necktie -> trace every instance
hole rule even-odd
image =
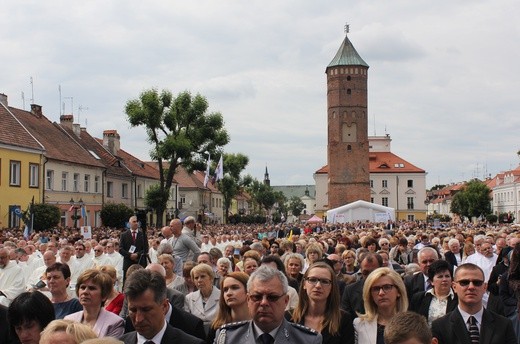
[[[273,337],[268,333],[263,333],[260,337],[262,344],[273,344],[274,342]]]
[[[472,344],[479,344],[479,330],[477,325],[476,324],[476,319],[472,316],[470,316],[468,321],[469,325],[469,329],[470,339]]]
[[[148,340],[143,343],[145,344],[155,344],[153,341],[149,340]]]
[[[134,231],[132,231],[132,236],[134,243],[136,239],[136,232]]]

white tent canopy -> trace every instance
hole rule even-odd
[[[350,223],[358,221],[383,222],[387,222],[389,220],[395,221],[395,209],[372,203],[360,200],[326,211],[327,222],[332,223]]]

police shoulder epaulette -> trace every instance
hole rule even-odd
[[[290,323],[291,325],[301,331],[305,332],[309,334],[313,334],[316,335],[319,333],[315,330],[300,324],[296,323]]]
[[[228,330],[240,327],[244,325],[249,323],[249,321],[241,321],[237,322],[227,323],[223,325],[218,329],[223,330]]]

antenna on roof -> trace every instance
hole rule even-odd
[[[73,98],[72,96],[70,97],[64,97],[64,99],[70,99],[71,101],[71,115],[73,115]]]
[[[34,104],[34,85],[33,78],[32,76],[30,77],[31,91],[32,96],[31,100],[31,104]]]
[[[62,103],[62,100],[61,85],[58,85],[59,97],[59,102],[60,106]],[[62,113],[61,108],[61,106],[59,107],[60,109],[60,118],[61,116],[62,115],[64,115],[64,113]]]
[[[25,110],[25,98],[24,93],[25,92],[21,91],[21,95],[23,107],[23,110]]]
[[[347,22],[344,27],[344,30],[347,35],[349,32],[349,25]]]
[[[80,115],[82,110],[87,110],[90,108],[86,107],[85,107],[81,105],[79,105],[78,110],[78,123],[80,123]]]
[[[385,124],[385,136],[389,135],[388,134],[387,131],[387,127]]]

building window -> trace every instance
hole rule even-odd
[[[113,182],[107,182],[107,197],[113,197]]]
[[[128,198],[128,184],[124,183],[122,185],[122,198]]]
[[[375,198],[371,197],[370,202],[373,203],[374,203],[374,199]]]
[[[46,189],[49,190],[53,190],[54,178],[54,171],[52,170],[47,170],[46,173]]]
[[[186,204],[186,199],[185,195],[182,195],[181,193],[180,197],[180,201],[182,204]]]
[[[39,165],[30,163],[29,166],[29,187],[35,187],[35,188],[39,187]]]
[[[10,161],[10,185],[13,186],[20,186],[21,176],[21,162],[19,161]]]
[[[94,191],[95,193],[99,193],[99,180],[100,180],[99,176],[95,176],[94,181]]]
[[[409,188],[413,188],[413,180],[407,180],[407,187]]]
[[[410,214],[408,215],[407,216],[407,220],[410,221],[415,221],[415,215],[411,214]]]
[[[382,205],[388,207],[388,197],[382,197]]]
[[[137,186],[137,198],[141,199],[142,197],[142,186],[143,185],[139,184]]]
[[[84,192],[89,192],[90,184],[90,175],[85,175],[84,178]]]
[[[68,187],[68,173],[66,172],[62,172],[61,189],[61,191],[67,191]]]
[[[370,188],[373,188],[374,186],[374,181],[372,180],[370,180]]]
[[[386,180],[382,180],[382,186],[383,188],[387,188],[388,186],[388,181]]]
[[[412,210],[414,209],[414,198],[412,197],[407,197],[407,209]]]
[[[73,178],[73,192],[79,192],[80,188],[79,187],[79,179],[80,175],[78,173],[74,173]]]

